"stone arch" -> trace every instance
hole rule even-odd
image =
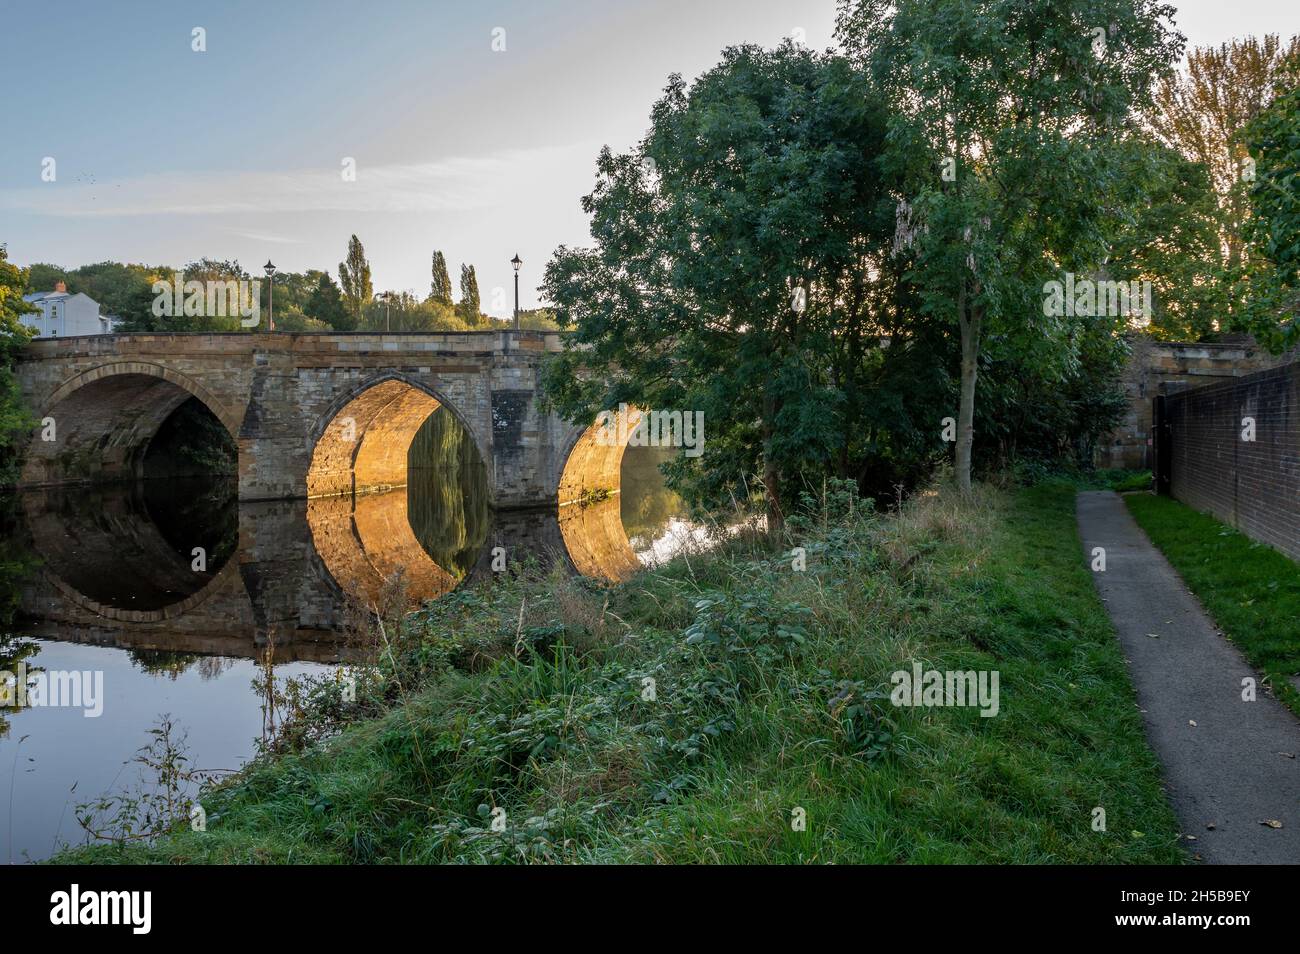
[[[107,479],[127,479],[140,476],[144,452],[161,425],[184,401],[195,397],[224,425],[233,439],[238,435],[243,413],[226,406],[199,381],[175,369],[144,361],[124,361],[95,366],[65,381],[55,389],[39,411],[38,428],[29,446],[21,480],[26,486]],[[43,440],[43,420],[53,418],[55,440]]]
[[[400,576],[411,604],[443,595],[456,587],[459,581],[434,561],[421,546],[409,524],[405,494],[377,493],[361,495],[333,495],[310,498],[307,502],[307,519],[314,548],[329,575],[343,593],[367,606],[375,606],[384,598],[386,589]]]
[[[397,488],[406,485],[407,453],[418,429],[433,412],[444,406],[471,437],[485,463],[490,459],[478,434],[462,414],[433,387],[395,371],[368,378],[333,401],[317,422],[311,434],[312,452],[306,479],[306,494],[309,498]]]
[[[125,623],[159,623],[180,618],[201,605],[216,594],[227,591],[244,595],[237,560],[231,559],[198,592],[159,609],[149,610],[140,610],[118,607],[96,601],[77,590],[60,576],[47,569],[44,574],[53,587],[70,603],[99,617]]]
[[[97,500],[94,507],[72,515],[49,503],[62,492],[55,490],[25,494],[22,499],[27,533],[42,562],[41,573],[54,590],[69,604],[98,617],[123,623],[159,623],[180,618],[219,593],[243,595],[237,559],[229,557],[214,571],[195,572],[189,555],[176,552],[141,506],[122,499]],[[94,579],[112,579],[115,573],[132,580],[144,602],[128,605],[95,592]]]
[[[629,437],[641,421],[643,412],[635,408],[623,408],[610,414],[610,424],[596,423],[572,435],[565,455],[557,492],[561,536],[574,567],[582,574],[618,580],[631,576],[641,565],[632,549],[622,524],[619,499],[621,466]]]

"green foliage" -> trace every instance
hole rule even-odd
[[[466,327],[474,327],[483,323],[483,316],[481,312],[480,295],[474,265],[461,264],[460,287],[461,299],[456,308],[456,313]]]
[[[1257,161],[1256,178],[1250,193],[1253,216],[1247,225],[1247,234],[1255,253],[1246,283],[1256,337],[1278,352],[1299,340],[1295,315],[1300,308],[1300,87],[1293,83],[1256,119],[1247,131],[1251,151]],[[1300,72],[1300,53],[1294,59]]]
[[[19,268],[9,262],[6,247],[0,244],[0,485],[12,482],[16,476],[22,444],[36,422],[23,403],[18,385],[12,369],[17,354],[30,338],[33,330],[22,323],[22,316],[37,310],[22,299],[29,279],[28,270]]]
[[[1077,322],[1043,315],[1041,288],[1065,270],[1091,275],[1105,259],[1110,221],[1105,197],[1124,184],[1127,169],[1118,143],[1131,111],[1149,102],[1150,84],[1180,54],[1182,38],[1166,26],[1173,9],[1148,0],[1026,0],[1014,3],[983,0],[866,0],[842,5],[837,34],[869,71],[890,103],[888,167],[903,175],[896,245],[907,257],[906,279],[915,285],[922,315],[956,324],[962,346],[955,468],[959,486],[969,488],[977,383],[989,338],[1001,335],[1003,348],[1035,349],[1050,374],[1068,373],[1076,361]],[[1094,55],[1092,26],[1105,29],[1103,55]]]
[[[551,331],[560,330],[560,326],[552,309],[544,308],[536,308],[534,309],[521,309],[519,313],[519,322],[521,330],[528,330]]]
[[[466,330],[467,326],[457,310],[432,299],[422,300],[410,292],[384,292],[364,307],[357,330],[368,331],[382,331],[389,328],[394,331],[457,331]]]
[[[303,313],[333,330],[342,331],[352,330],[355,326],[353,316],[349,314],[343,302],[340,290],[328,272],[318,272],[308,271],[307,277],[316,276],[316,283],[303,306]]]
[[[1253,289],[1237,287],[1251,266],[1247,229],[1251,187],[1246,143],[1248,126],[1265,110],[1277,90],[1294,81],[1296,64],[1300,62],[1300,36],[1284,44],[1276,34],[1266,34],[1261,40],[1253,36],[1212,47],[1198,47],[1189,53],[1185,70],[1162,77],[1145,119],[1156,136],[1199,168],[1212,201],[1196,203],[1194,222],[1199,233],[1208,227],[1214,240],[1179,247],[1175,235],[1166,235],[1168,264],[1172,266],[1171,283],[1198,275],[1228,293],[1215,302],[1220,309],[1215,330],[1231,331],[1250,330]]]
[[[1147,332],[1162,340],[1197,341],[1212,338],[1227,322],[1234,306],[1232,283],[1225,277],[1221,239],[1224,214],[1204,164],[1184,157],[1180,152],[1138,134],[1120,143],[1128,169],[1117,213],[1106,270],[1116,280],[1151,281],[1153,314]]]
[[[684,459],[673,464],[673,483],[697,503],[728,504],[760,488],[774,523],[803,485],[820,485],[824,473],[858,474],[874,447],[858,424],[872,398],[869,381],[894,288],[885,260],[893,214],[878,167],[885,122],[865,84],[844,59],[785,45],[774,51],[738,46],[691,87],[675,76],[654,108],[647,138],[629,154],[600,153],[596,188],[582,203],[593,219],[594,249],[559,249],[546,271],[544,289],[562,326],[577,328],[574,343],[544,372],[548,393],[562,414],[589,422],[598,411],[625,402],[649,408],[704,412],[707,440],[697,466]]]
[[[231,475],[238,473],[238,451],[234,438],[215,415],[196,398],[189,398],[166,419],[150,441],[144,464],[146,477],[200,476]]]
[[[432,275],[430,299],[444,306],[451,307],[453,303],[451,281],[445,257],[441,251],[434,251],[431,269]]]
[[[21,322],[22,315],[37,312],[36,308],[22,300],[29,278],[29,270],[20,268],[8,261],[7,247],[0,245],[0,346],[6,359],[31,336],[31,330]]]
[[[363,308],[373,300],[373,290],[370,265],[365,257],[364,247],[354,233],[349,240],[346,260],[339,264],[339,282],[346,309],[352,317],[353,327],[360,327]]]
[[[268,755],[232,781],[203,794],[208,831],[182,831],[154,843],[72,850],[56,862],[578,862],[1177,863],[1185,860],[1110,625],[1079,555],[1071,487],[1044,486],[1007,498],[981,491],[973,504],[930,492],[883,516],[838,483],[789,525],[809,557],[802,573],[743,537],[610,588],[585,580],[525,576],[451,594],[386,627],[378,666],[359,669],[357,703],[344,703],[334,678],[291,696],[308,715]],[[916,658],[935,669],[998,669],[1003,676],[999,717],[983,718],[969,708],[893,708],[886,691],[891,673]],[[1091,807],[1106,804],[1112,832],[1091,831]],[[807,831],[791,830],[794,807],[806,809]]]

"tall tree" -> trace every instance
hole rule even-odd
[[[353,233],[349,242],[346,260],[339,264],[340,285],[345,304],[355,326],[361,322],[362,309],[373,299],[373,291],[370,266],[365,256],[364,248],[357,236]]]
[[[546,269],[543,287],[561,325],[577,325],[573,341],[545,370],[547,393],[569,419],[590,422],[596,413],[625,402],[654,410],[704,415],[706,468],[682,458],[672,464],[673,482],[700,504],[718,504],[757,495],[767,510],[769,530],[778,531],[789,503],[829,475],[858,478],[872,449],[861,435],[867,364],[879,356],[882,315],[889,297],[887,252],[894,218],[878,163],[885,135],[883,114],[869,104],[869,91],[847,61],[786,44],[772,52],[749,46],[725,50],[722,62],[690,86],[674,75],[652,111],[648,137],[631,153],[600,152],[595,190],[582,201],[597,245],[589,249],[560,248]]]
[[[480,295],[474,267],[463,263],[461,267],[460,284],[461,300],[457,307],[457,311],[466,325],[473,327],[481,324]]]
[[[1300,70],[1300,55],[1293,55],[1287,87],[1280,90],[1276,99],[1247,128],[1246,137],[1257,167],[1250,194],[1253,214],[1245,229],[1253,253],[1244,288],[1251,332],[1276,352],[1300,342],[1300,164],[1300,83],[1295,82]]]
[[[448,306],[453,305],[453,290],[447,264],[443,252],[439,250],[433,253],[432,262],[432,278],[430,300]]]
[[[1266,108],[1300,50],[1300,36],[1283,45],[1276,34],[1268,34],[1261,40],[1251,37],[1214,47],[1199,47],[1190,52],[1185,70],[1163,78],[1156,87],[1153,104],[1145,113],[1150,127],[1164,143],[1205,167],[1218,200],[1221,266],[1225,274],[1218,280],[1231,279],[1242,265],[1245,221],[1249,213],[1248,178],[1252,176],[1241,132]]]
[[[978,370],[989,333],[1036,342],[1047,336],[1067,346],[1069,325],[1044,313],[1042,289],[1062,268],[1088,272],[1102,263],[1106,248],[1107,198],[1104,186],[1120,174],[1111,151],[1132,109],[1149,103],[1150,85],[1180,54],[1183,39],[1167,22],[1174,8],[1149,0],[863,0],[842,3],[837,31],[845,46],[868,68],[892,106],[890,165],[905,170],[906,182],[898,206],[898,244],[927,314],[949,316],[958,329],[961,359],[954,467],[959,488],[969,490]]]

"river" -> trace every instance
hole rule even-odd
[[[0,862],[36,861],[88,837],[78,821],[88,804],[106,796],[128,797],[157,783],[134,759],[166,718],[191,770],[235,771],[251,757],[277,717],[268,681],[335,671],[351,659],[346,633],[365,612],[399,602],[410,607],[468,584],[489,585],[501,568],[523,561],[546,565],[558,561],[575,572],[616,580],[667,556],[700,533],[658,471],[662,451],[629,447],[622,464],[621,492],[596,505],[495,512],[489,505],[484,467],[462,433],[450,426],[425,428],[412,448],[407,486],[380,493],[289,501],[240,503],[232,476],[152,479],[132,483],[25,491],[0,498],[0,670],[12,695],[21,676],[36,693],[24,707],[0,706]],[[57,683],[64,691],[63,705],[49,705]]]

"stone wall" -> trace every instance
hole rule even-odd
[[[1104,468],[1148,469],[1152,467],[1152,418],[1153,400],[1157,395],[1170,394],[1189,387],[1198,387],[1217,380],[1234,378],[1281,364],[1287,358],[1273,356],[1245,336],[1224,343],[1196,344],[1157,341],[1145,335],[1132,335],[1129,340],[1132,351],[1121,378],[1128,404],[1124,418],[1110,437],[1100,442],[1095,455],[1096,466]]]

